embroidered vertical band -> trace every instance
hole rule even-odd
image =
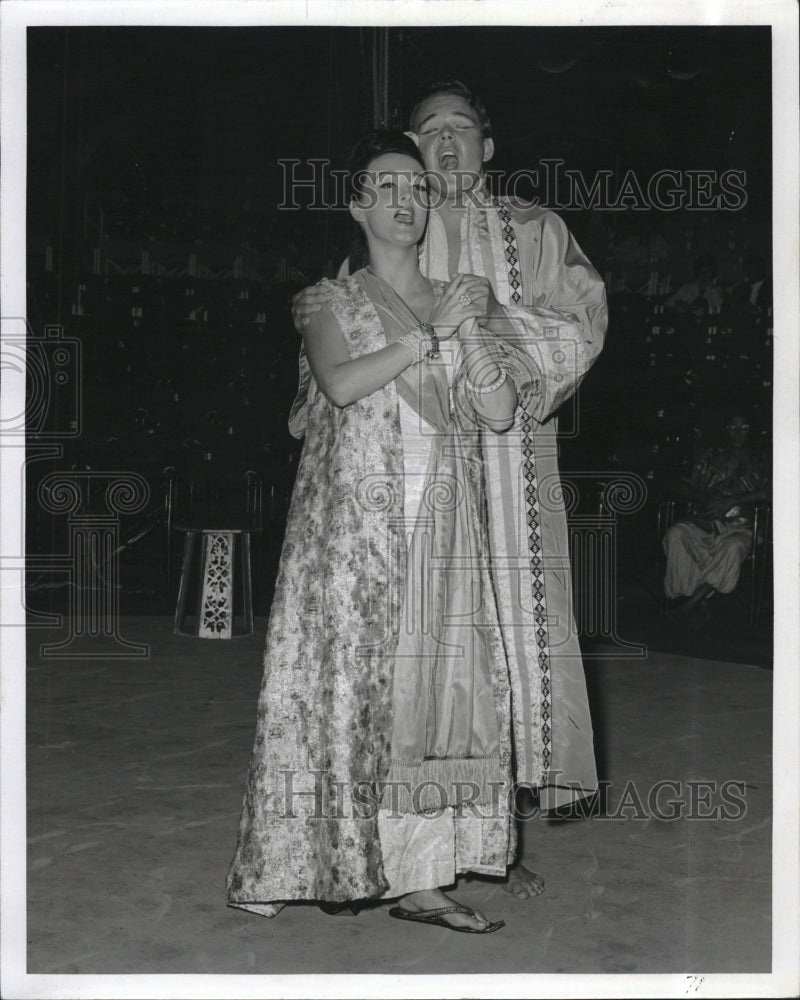
[[[501,222],[502,228],[504,249],[506,261],[511,302],[516,305],[522,304],[522,285],[519,264],[519,253],[516,238],[511,219],[511,214],[507,203],[495,198],[495,203]]]
[[[523,436],[522,444],[524,484],[533,603],[533,614],[539,666],[541,674],[541,713],[542,769],[545,776],[550,769],[552,756],[551,689],[550,656],[541,526],[539,509],[538,486],[533,444],[532,417],[524,410],[519,412]]]

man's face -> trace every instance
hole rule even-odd
[[[449,193],[474,187],[484,165],[493,156],[494,146],[492,139],[484,139],[481,126],[475,112],[465,98],[448,94],[436,94],[426,99],[419,107],[414,124],[418,131],[411,133],[417,142],[426,167],[431,173],[431,181],[435,185],[443,182]]]

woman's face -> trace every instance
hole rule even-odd
[[[427,219],[428,203],[427,182],[424,169],[413,157],[400,153],[385,153],[370,161],[363,178],[360,191],[355,194],[350,206],[351,214],[364,229],[369,244],[373,241],[387,242],[402,246],[415,245],[422,239]]]

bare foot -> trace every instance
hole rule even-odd
[[[537,896],[544,892],[545,884],[542,877],[526,868],[520,863],[511,868],[506,879],[501,884],[501,888],[516,898],[522,900]]]
[[[439,889],[431,889],[408,894],[401,899],[398,904],[400,908],[412,912],[417,912],[436,909],[456,905],[462,905]],[[452,913],[441,915],[443,919],[453,927],[467,927],[482,930],[491,923],[480,911],[470,908],[472,913]]]

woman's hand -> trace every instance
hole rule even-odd
[[[488,278],[466,273],[463,277],[462,291],[468,295],[480,311],[479,316],[484,319],[492,317],[503,311],[495,296],[491,283]]]
[[[447,285],[440,300],[432,311],[429,322],[434,326],[438,340],[447,340],[454,335],[459,326],[468,319],[474,319],[479,317],[483,314],[481,301],[474,299],[469,290],[470,286],[468,280],[471,276],[459,274]]]

